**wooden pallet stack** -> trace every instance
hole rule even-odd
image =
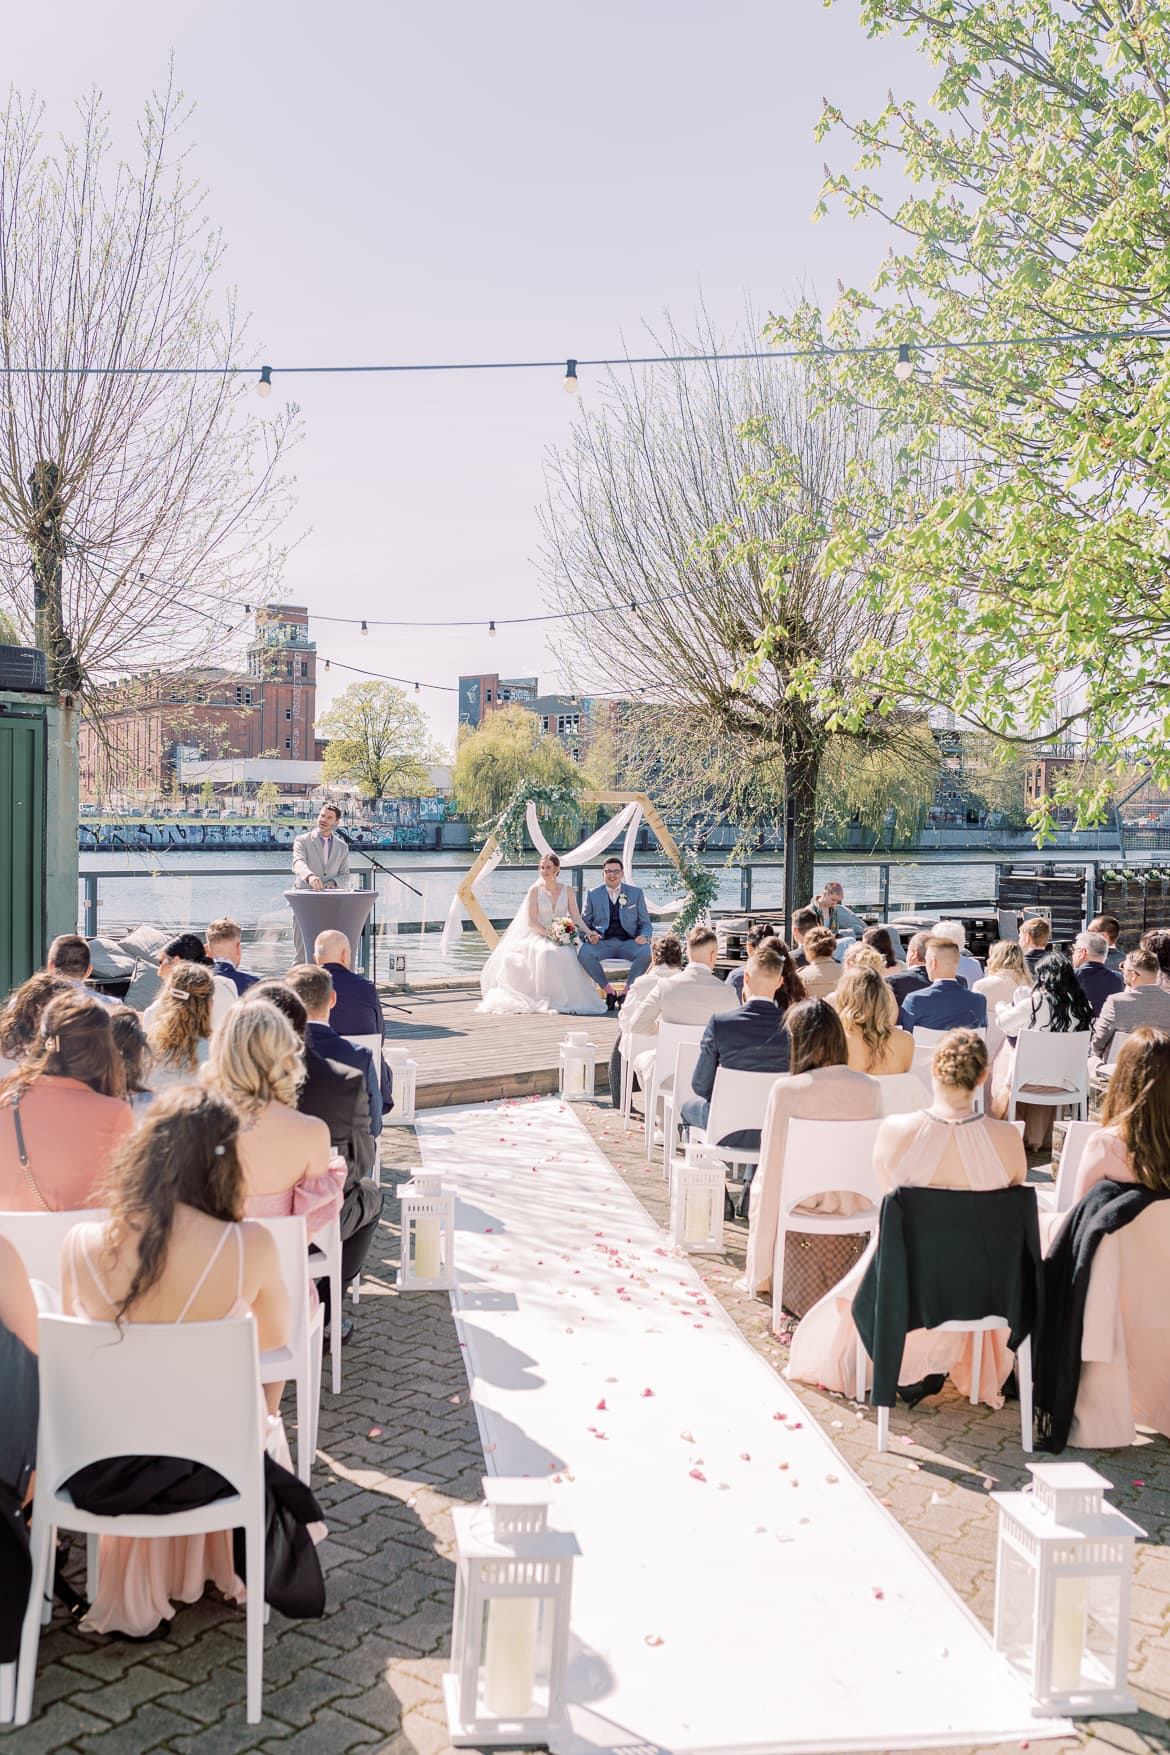
[[[1100,885],[1100,912],[1116,915],[1121,924],[1118,944],[1127,950],[1137,945],[1145,931],[1170,928],[1170,873],[1159,870],[1105,872]]]
[[[1084,926],[1084,901],[1085,879],[1081,871],[1040,876],[1031,870],[1000,871],[997,907],[1002,912],[1033,910],[1045,910],[1051,922],[1053,942],[1067,948]]]

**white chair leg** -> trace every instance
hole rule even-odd
[[[323,1371],[323,1325],[318,1324],[315,1336],[310,1335],[310,1394],[309,1417],[309,1471],[315,1459],[319,1429],[320,1402]]]
[[[341,1380],[342,1332],[344,1313],[344,1306],[340,1260],[329,1275],[331,1310],[330,1341],[329,1345],[331,1369],[331,1391],[335,1396],[341,1393]]]
[[[377,1187],[381,1188],[381,1139],[379,1138],[375,1143],[375,1156],[372,1174],[372,1179]]]
[[[0,1724],[8,1724],[12,1722],[15,1710],[15,1698],[17,1665],[12,1662],[0,1666]]]
[[[88,1532],[86,1538],[86,1597],[91,1604],[96,1600],[99,1584],[99,1564],[100,1538],[96,1533]]]
[[[247,1577],[246,1618],[246,1716],[248,1724],[260,1724],[262,1713],[264,1627],[264,1543],[262,1531],[249,1528],[245,1533],[245,1546]],[[298,1455],[301,1444],[298,1435]]]
[[[886,1452],[888,1447],[889,1409],[881,1405],[877,1411],[877,1452]]]
[[[976,1329],[972,1334],[972,1363],[970,1401],[972,1405],[977,1405],[980,1398],[983,1341],[983,1331]]]
[[[855,1364],[855,1400],[859,1403],[864,1404],[866,1397],[867,1355],[860,1335],[858,1335],[856,1347]]]
[[[1026,1454],[1033,1451],[1033,1394],[1031,1348],[1031,1337],[1027,1336],[1022,1339],[1016,1355],[1016,1370],[1020,1409],[1021,1435],[1021,1447]]]
[[[776,1245],[773,1259],[772,1282],[772,1329],[774,1334],[780,1334],[783,1318],[783,1298],[785,1249],[787,1233],[782,1224],[778,1228]]]
[[[621,1111],[624,1121],[628,1124],[631,1116],[634,1072],[632,1053],[627,1052],[621,1055]]]
[[[655,1121],[659,1098],[659,1091],[657,1080],[652,1077],[645,1106],[645,1128],[646,1162],[652,1162],[654,1155],[654,1141]]]
[[[53,1526],[42,1523],[39,1527],[34,1507],[30,1545],[32,1565],[28,1604],[24,1618],[16,1681],[15,1720],[16,1725],[28,1724],[31,1714],[40,1635],[42,1603],[49,1578],[49,1568],[55,1534]]]
[[[311,1395],[311,1370],[304,1375],[298,1375],[294,1380],[297,1434],[295,1466],[297,1477],[307,1485],[311,1485],[311,1428],[309,1411]]]

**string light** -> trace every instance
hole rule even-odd
[[[914,367],[910,357],[910,349],[907,343],[899,344],[897,359],[893,369],[894,377],[900,382],[907,382],[913,375]]]
[[[489,637],[496,637],[496,624],[494,620],[489,621],[488,633]]]
[[[256,388],[257,396],[263,399],[269,398],[272,393],[272,368],[268,366],[262,366],[260,374],[260,378]]]
[[[571,358],[566,361],[563,388],[566,393],[575,394],[579,388],[579,383],[577,373],[577,361]]]
[[[367,621],[363,619],[361,622],[360,629],[361,634],[368,636],[368,626]]]

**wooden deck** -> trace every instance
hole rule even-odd
[[[474,1010],[480,996],[476,993],[415,995],[392,1002],[390,994],[383,993],[387,1041],[409,1046],[418,1067],[417,1107],[427,1108],[554,1092],[558,1087],[558,1045],[569,1030],[586,1030],[598,1050],[596,1088],[604,1093],[608,1088],[608,1062],[617,1030],[616,1017],[580,1018],[551,1014],[504,1017],[479,1014]],[[393,1007],[399,1002],[409,1008],[409,1014]]]

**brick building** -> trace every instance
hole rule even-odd
[[[477,729],[496,709],[513,704],[520,705],[538,718],[542,734],[558,737],[573,760],[583,760],[593,731],[596,711],[600,704],[581,696],[541,695],[537,677],[506,679],[494,674],[459,677],[459,725]]]
[[[254,759],[266,755],[287,760],[312,761],[323,753],[315,737],[316,647],[310,637],[306,607],[270,604],[255,611],[255,627],[243,672],[208,666],[173,673],[157,670],[120,679],[102,691],[95,722],[82,723],[79,744],[81,802],[113,804],[163,797],[172,786],[177,748],[196,751],[210,760],[232,757]]]

